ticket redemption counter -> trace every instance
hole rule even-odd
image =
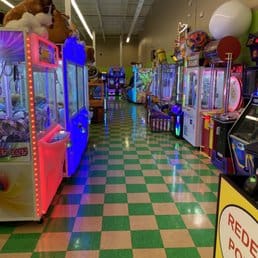
[[[217,214],[216,231],[214,253],[214,258],[237,258],[258,257],[258,190],[258,183],[257,178],[253,177],[249,178],[246,176],[224,175],[220,175],[219,192],[217,210]],[[256,192],[250,193],[252,192],[247,191],[247,181],[249,185],[249,190],[251,184],[256,184]]]
[[[66,153],[66,162],[63,170],[65,177],[69,177],[76,172],[88,143],[89,133],[89,111],[88,88],[88,71],[85,64],[86,62],[86,53],[84,44],[79,43],[76,37],[68,37],[61,47],[61,53],[62,57],[59,62],[59,66],[56,74],[57,88],[58,112],[62,125],[70,134],[70,143]]]
[[[57,50],[54,44],[34,34],[28,34],[23,31],[0,29],[0,68],[1,72],[0,111],[0,203],[0,221],[11,221],[40,220],[47,211],[61,181],[63,176],[62,172],[69,135],[58,122],[54,71],[58,65]]]
[[[104,84],[102,80],[97,80],[93,81],[90,81],[89,84],[89,101],[90,109],[93,113],[92,119],[92,122],[103,122],[104,120]]]

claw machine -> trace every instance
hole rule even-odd
[[[59,67],[56,72],[56,78],[58,102],[58,114],[62,121],[62,125],[70,135],[70,140],[69,147],[66,152],[66,160],[64,168],[64,173],[65,177],[69,177],[75,173],[80,163],[83,154],[88,144],[89,132],[89,112],[88,89],[88,72],[86,66],[86,53],[84,44],[80,43],[76,37],[68,37],[60,48],[61,48],[62,57],[59,62]]]
[[[54,72],[58,65],[58,52],[55,44],[35,34],[29,34],[21,30],[8,30],[1,28],[0,33],[0,114],[0,205],[0,221],[26,221],[31,220],[40,221],[47,210],[63,178],[62,168],[65,161],[65,154],[70,135],[59,122],[57,112],[56,89]]]

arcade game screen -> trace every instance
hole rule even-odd
[[[100,100],[102,97],[102,86],[100,85],[93,85],[95,86],[90,86],[89,89],[89,95],[90,99]]]
[[[244,94],[245,97],[250,97],[253,92],[258,92],[258,67],[250,67],[245,70],[245,76]]]
[[[250,143],[258,141],[258,104],[251,104],[251,105],[246,111],[246,112],[240,121],[238,122],[237,123],[234,129],[233,135],[234,135],[239,138],[242,139],[247,142]]]

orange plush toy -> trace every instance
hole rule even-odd
[[[34,15],[38,13],[48,13],[50,9],[51,10],[53,11],[55,8],[53,3],[52,0],[23,0],[23,1],[14,7],[14,8],[7,12],[3,20],[3,25],[4,25],[10,21],[13,20],[19,20],[25,12],[28,12]]]
[[[95,62],[94,52],[94,48],[90,46],[86,46],[87,59],[87,63],[90,64],[94,64]]]
[[[69,16],[66,15],[55,9],[53,12],[53,24],[47,29],[48,31],[49,40],[55,43],[64,43],[65,39],[69,36],[73,35],[75,33],[75,29],[71,27],[71,26],[69,23]]]

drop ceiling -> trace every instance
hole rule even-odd
[[[139,2],[143,1],[143,5],[140,12],[139,16],[136,21],[131,35],[137,35],[143,30],[146,17],[151,10],[154,2],[159,0],[76,0],[77,4],[79,7],[91,31],[95,31],[96,36],[101,36],[104,40],[106,37],[117,36],[122,35],[126,37],[130,30],[137,8]],[[71,7],[71,18],[72,22],[76,25],[80,33],[82,38],[87,41],[91,41],[87,33],[83,27],[78,17]],[[66,0],[52,0],[58,10],[65,13],[65,4]],[[248,7],[253,8],[258,8],[258,0],[242,0]],[[0,1],[0,8],[3,12],[7,12],[10,9]],[[22,1],[19,0],[8,0],[14,5],[16,5]]]
[[[126,35],[129,33],[130,29],[136,10],[138,4],[138,0],[76,0],[77,4],[79,7],[91,31],[95,31],[96,36],[100,36],[104,38],[110,36]],[[145,0],[142,7],[138,18],[136,21],[132,35],[136,35],[143,30],[144,22],[147,15],[150,11],[154,0]],[[89,38],[79,19],[72,8],[71,9],[72,21],[77,27],[80,33],[83,38]],[[58,10],[65,12],[65,0],[52,0]],[[0,2],[0,9],[5,12],[10,9]],[[14,5],[16,5],[22,1],[16,0],[8,0]]]

